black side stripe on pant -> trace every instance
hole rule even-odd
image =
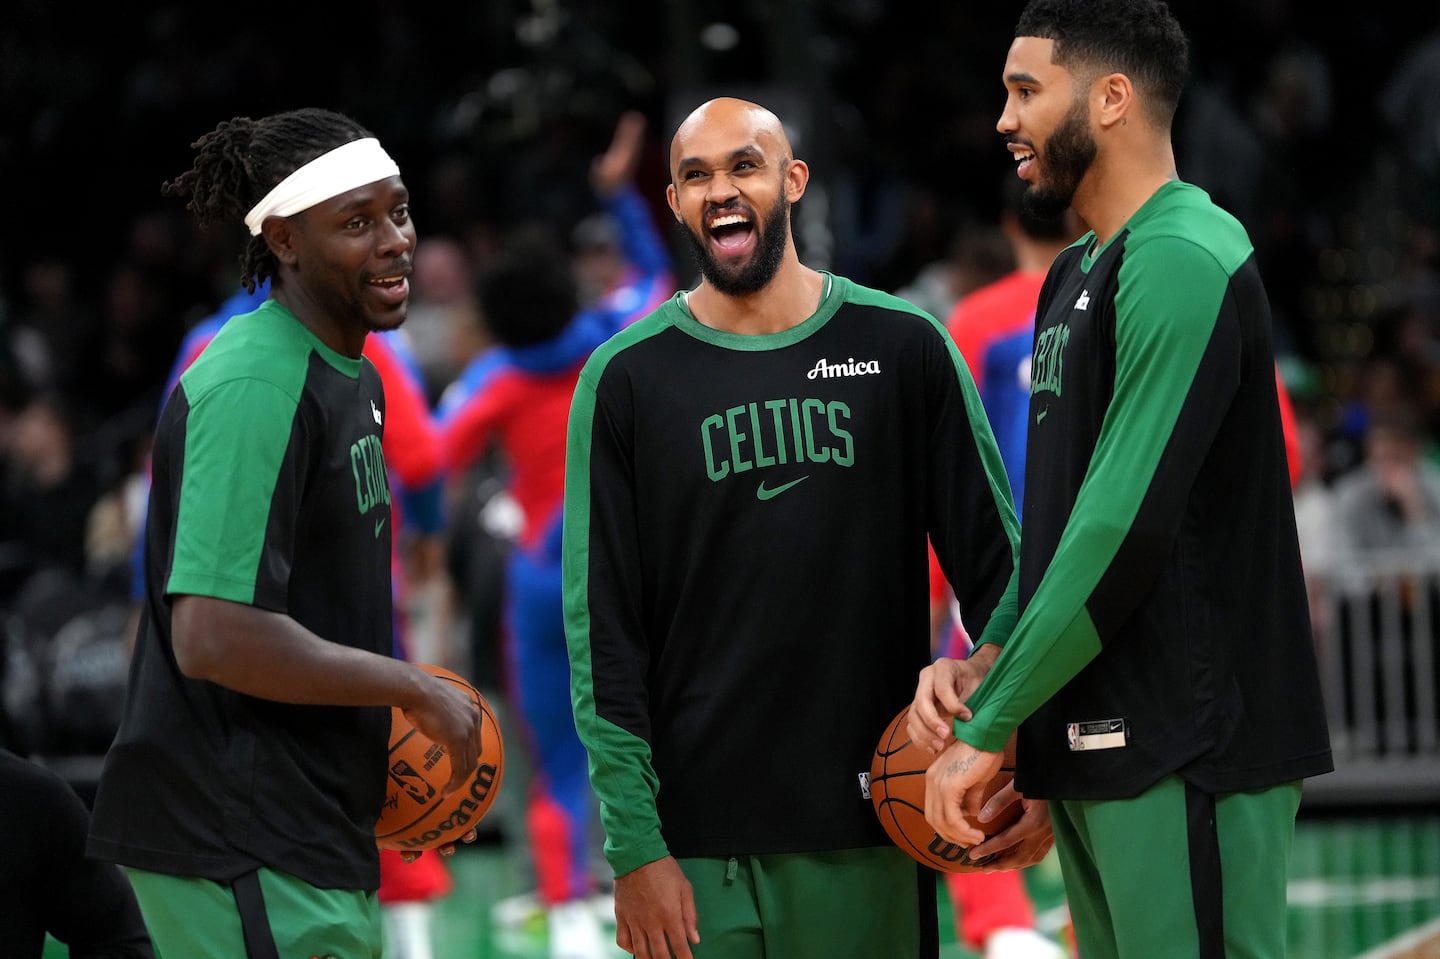
[[[1187,826],[1192,900],[1198,932],[1199,954],[1202,959],[1225,959],[1223,916],[1223,886],[1214,797],[1186,782]]]
[[[252,870],[232,880],[231,886],[241,921],[247,959],[280,959],[270,926],[257,870]]]

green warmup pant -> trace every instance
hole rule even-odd
[[[938,954],[938,915],[935,873],[896,848],[881,847],[813,853],[742,856],[730,858],[686,858],[678,861],[694,889],[700,944],[692,948],[696,959],[787,959],[853,956],[869,959],[934,959]]]
[[[1259,790],[1210,796],[1172,775],[1135,797],[1121,800],[1063,800],[1050,802],[1050,812],[1080,956],[1091,959],[1286,959],[1286,885],[1301,787],[1299,781]]]
[[[383,948],[383,921],[376,895],[358,890],[320,889],[287,874],[262,868],[257,872],[270,932],[279,957],[311,957],[343,959],[381,959]],[[159,959],[233,959],[247,955],[240,911],[232,886],[212,880],[127,869]]]

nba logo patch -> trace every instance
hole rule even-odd
[[[860,772],[858,775],[862,797],[869,800],[871,797],[869,772]]]
[[[1069,750],[1073,752],[1102,749],[1120,748],[1128,745],[1128,725],[1124,719],[1118,718],[1104,720],[1066,724],[1066,736]]]

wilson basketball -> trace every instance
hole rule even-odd
[[[934,757],[912,744],[906,726],[910,706],[906,706],[888,725],[877,744],[870,772],[870,792],[873,805],[883,827],[894,843],[919,862],[941,872],[981,872],[992,856],[973,862],[964,849],[939,836],[925,818],[925,773]],[[1014,766],[1013,737],[1004,752],[1000,772],[983,788],[985,800],[1013,780]],[[993,819],[978,823],[990,837],[1012,824],[1022,815],[1021,805],[1017,802],[1008,806]]]
[[[448,751],[414,728],[399,707],[392,708],[387,787],[384,804],[375,828],[377,845],[385,849],[424,850],[457,840],[476,825],[490,809],[501,786],[504,764],[504,746],[493,709],[474,685],[448,669],[430,664],[419,664],[425,671],[461,686],[483,716],[479,764],[463,788],[442,797],[441,790],[452,775]]]

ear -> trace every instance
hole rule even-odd
[[[792,159],[784,173],[784,184],[787,201],[793,204],[798,201],[803,195],[808,184],[809,173],[808,166],[802,159]]]
[[[296,237],[293,222],[288,218],[272,216],[266,218],[262,224],[262,236],[270,250],[279,262],[287,266],[294,266],[298,261],[298,253],[296,249]]]
[[[1092,89],[1092,102],[1096,104],[1096,121],[1102,129],[1107,129],[1127,121],[1128,115],[1138,109],[1133,85],[1130,78],[1125,74],[1116,72],[1102,76],[1095,80]]]
[[[673,181],[666,186],[666,192],[667,202],[677,222],[683,223],[683,217],[679,208],[677,191]]]

